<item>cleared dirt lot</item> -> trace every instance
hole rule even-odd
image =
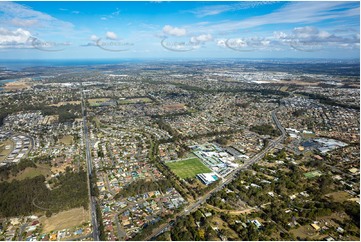
[[[16,81],[14,82],[10,82],[6,83],[4,87],[3,88],[8,91],[16,90],[20,90],[29,88],[31,87],[30,83],[29,83],[25,81]]]
[[[89,212],[82,207],[79,208],[76,208],[69,210],[57,213],[48,218],[47,219],[44,215],[40,220],[42,220],[40,222],[44,225],[43,230],[44,234],[54,230],[60,230],[68,228],[71,228],[80,225],[85,222],[89,221]]]

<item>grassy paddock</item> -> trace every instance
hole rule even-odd
[[[105,102],[107,102],[111,100],[110,98],[95,98],[91,99],[88,99],[88,103],[89,101],[90,106],[95,107],[93,106],[98,106]]]
[[[14,180],[19,180],[17,181],[23,180],[27,178],[31,179],[37,176],[42,175],[47,178],[47,177],[51,175],[51,168],[50,166],[46,164],[42,164],[36,163],[37,168],[33,167],[28,167],[23,170],[20,172],[15,176],[12,176],[6,181],[10,182]]]
[[[65,145],[71,145],[73,142],[74,137],[71,135],[67,135],[63,136],[60,140],[59,138],[59,143],[61,143]]]
[[[60,106],[64,106],[68,104],[74,105],[78,105],[81,104],[81,101],[67,101],[63,102],[60,102],[56,104],[52,104],[48,106],[54,106],[58,107]]]
[[[118,101],[118,104],[121,105],[131,104],[142,103],[148,103],[152,102],[152,100],[148,98],[144,97],[145,98],[134,98],[126,99]]]
[[[10,140],[12,139],[9,139],[3,142],[0,142],[0,162],[3,162],[8,155],[12,152],[14,145],[13,141]],[[6,150],[7,146],[11,146],[9,148],[11,149],[7,149]]]

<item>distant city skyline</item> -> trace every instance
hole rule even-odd
[[[328,1],[316,2],[261,2],[248,1],[244,2],[0,2],[0,59],[73,59],[172,58],[176,59],[199,58],[304,58],[359,59],[360,55],[359,45],[360,41],[360,5],[359,1],[341,2]]]

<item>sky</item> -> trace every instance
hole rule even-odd
[[[228,2],[165,2],[161,1],[143,2],[32,2],[28,1],[14,2],[0,1],[0,59],[20,60],[25,59],[73,59],[172,58],[177,59],[200,58],[315,58],[338,59],[360,59],[360,3],[356,1],[347,2],[325,1],[311,1],[301,2],[297,1],[263,2],[258,1]]]

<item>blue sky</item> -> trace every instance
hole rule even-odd
[[[359,58],[360,28],[359,2],[312,1],[302,2],[263,2],[247,1],[245,2],[0,2],[0,59],[41,59],[130,58],[174,58],[178,59],[197,58],[343,58]]]

